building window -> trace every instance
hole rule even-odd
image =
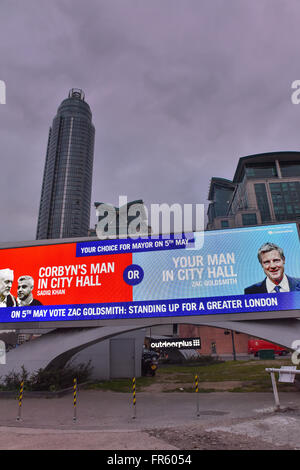
[[[215,212],[214,203],[210,203],[208,209],[208,218],[210,223],[213,223],[214,219],[216,216]]]
[[[300,176],[300,163],[298,162],[280,162],[280,165],[282,177],[291,177]]]
[[[247,178],[268,178],[277,177],[277,172],[275,163],[271,162],[273,163],[259,163],[247,164],[245,170],[245,171]]]
[[[247,214],[242,214],[242,224],[245,226],[253,225],[257,225],[257,218],[256,213],[251,213]]]
[[[227,220],[221,220],[221,227],[222,229],[229,228],[229,221]]]
[[[216,216],[224,216],[226,215],[228,210],[228,206],[232,197],[233,192],[232,189],[227,189],[220,187],[216,185],[215,188],[214,204],[215,208],[215,212]]]
[[[254,184],[254,187],[257,201],[257,205],[261,215],[261,218],[262,222],[270,221],[271,219],[269,206],[267,196],[266,188],[264,183],[256,183],[258,184]]]
[[[287,182],[285,183],[270,183],[270,188],[274,210],[276,220],[280,221],[283,220],[290,220],[296,218],[300,218],[300,182]]]

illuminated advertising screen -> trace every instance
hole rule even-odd
[[[0,322],[18,322],[120,319],[129,319],[227,314],[238,315],[248,312],[292,310],[300,308],[300,254],[298,233],[296,224],[251,227],[202,232],[179,236],[155,238],[106,240],[97,240],[4,249],[0,249]]]

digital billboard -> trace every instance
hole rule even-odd
[[[150,318],[228,314],[239,315],[248,312],[295,310],[300,309],[300,250],[296,223],[242,228],[192,233],[188,236],[182,235],[113,240],[95,240],[1,249],[0,254],[0,322],[42,322],[80,320],[101,320]],[[265,250],[257,257],[262,246]]]

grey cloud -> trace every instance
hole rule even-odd
[[[73,86],[83,88],[93,113],[96,135],[92,201],[100,200],[117,204],[119,194],[126,194],[129,199],[143,198],[148,206],[152,202],[206,203],[209,181],[212,176],[232,178],[239,156],[274,150],[298,150],[300,107],[290,104],[291,82],[300,78],[300,70],[297,62],[299,38],[298,18],[300,10],[299,1],[262,0],[258,2],[233,0],[151,0],[71,0],[53,0],[49,2],[38,0],[2,0],[0,10],[0,78],[7,83],[7,105],[0,105],[0,153],[1,157],[0,188],[1,193],[0,218],[6,222],[1,226],[0,241],[32,239],[35,233],[48,133],[49,128],[58,106]],[[97,220],[92,209],[91,226]]]

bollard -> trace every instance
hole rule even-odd
[[[20,389],[18,405],[19,405],[18,412],[17,421],[20,421],[21,419],[21,411],[22,405],[23,393],[24,385],[24,381],[22,380],[20,385]]]
[[[73,383],[73,403],[74,407],[73,422],[76,422],[77,418],[77,380],[78,379],[74,378]]]
[[[197,416],[199,416],[200,415],[199,410],[199,396],[198,379],[198,375],[195,375],[195,384],[196,400],[196,406]]]
[[[136,417],[136,381],[134,377],[132,380],[133,397],[133,415],[132,419],[135,419]]]

